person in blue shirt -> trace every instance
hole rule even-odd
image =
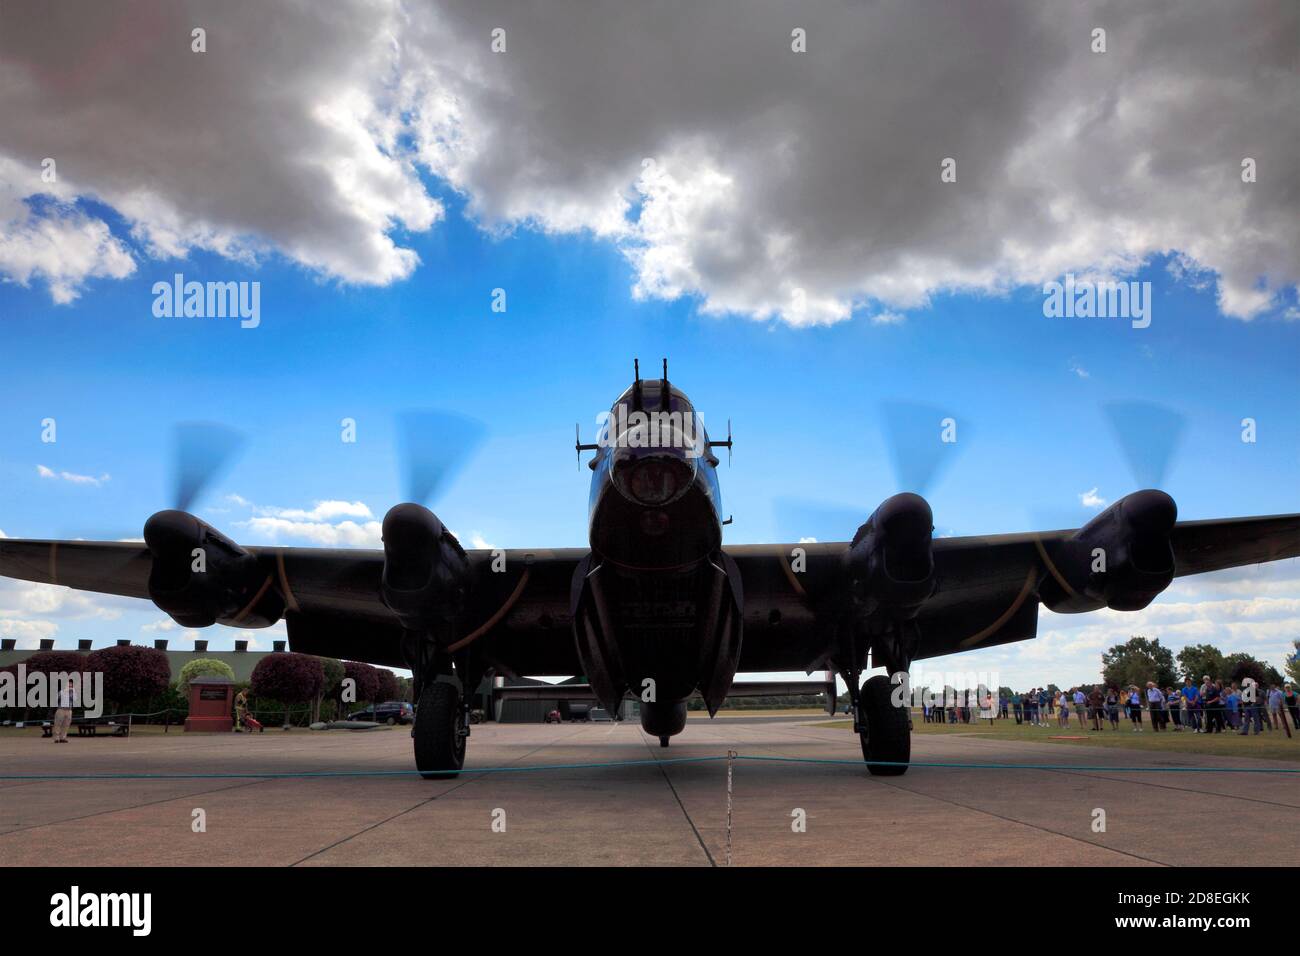
[[[1179,691],[1173,687],[1167,687],[1166,692],[1166,700],[1168,711],[1173,723],[1173,730],[1177,732],[1181,731],[1183,726],[1183,707],[1184,701]]]
[[[1182,695],[1187,702],[1189,722],[1194,733],[1200,733],[1202,725],[1201,720],[1201,702],[1200,691],[1190,677],[1186,677],[1182,691]]]
[[[1240,727],[1240,693],[1236,684],[1232,684],[1224,698],[1227,710],[1228,726],[1235,730]]]
[[[1257,736],[1263,731],[1262,703],[1260,699],[1262,690],[1253,678],[1247,677],[1243,681],[1241,697],[1241,704],[1243,711],[1242,728],[1237,732],[1241,735],[1249,735],[1253,724]]]

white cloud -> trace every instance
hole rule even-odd
[[[362,548],[382,548],[381,525],[380,521],[369,521],[362,523],[348,520],[335,524],[324,522],[288,519],[279,517],[254,517],[236,524],[272,541],[287,540],[301,540],[320,546]]]
[[[511,52],[496,57],[479,41],[502,14],[490,4],[442,6],[436,32],[458,41],[422,50],[438,106],[421,112],[417,128],[424,159],[470,198],[470,212],[494,230],[527,221],[553,231],[589,230],[616,238],[637,271],[634,292],[641,297],[696,297],[704,313],[734,312],[804,325],[837,322],[861,307],[884,316],[927,306],[936,293],[952,290],[998,293],[1073,273],[1129,273],[1154,254],[1178,250],[1183,276],[1214,274],[1221,310],[1244,319],[1257,314],[1300,277],[1300,221],[1287,179],[1294,128],[1290,36],[1297,26],[1295,8],[1279,1],[1255,3],[1251,15],[1167,1],[1140,5],[1012,3],[963,12],[899,2],[799,10],[811,44],[804,55],[789,51],[789,11],[779,6],[717,4],[643,8],[635,14],[577,3],[510,10]],[[1275,178],[1245,186],[1238,175],[1244,146]],[[1121,42],[1100,56],[1089,49],[1090,28],[1101,18]],[[940,160],[957,159],[957,183],[940,183]],[[627,196],[634,201],[622,229],[612,223]],[[1204,136],[1207,113],[1214,116],[1216,136]]]
[[[287,519],[293,521],[318,522],[327,522],[341,517],[358,518],[373,518],[371,510],[363,503],[359,501],[350,502],[341,500],[323,500],[315,502],[311,510],[262,507],[255,509],[260,515]]]
[[[83,284],[89,278],[125,278],[135,271],[135,262],[124,244],[112,236],[109,226],[101,220],[85,213],[68,201],[72,196],[70,191],[53,184],[38,190],[33,182],[39,183],[41,167],[22,166],[0,153],[0,275],[26,286],[35,278],[45,283],[55,303],[66,304],[76,299]],[[42,211],[39,215],[26,200],[36,192],[46,193]]]
[[[896,1],[799,9],[809,51],[790,52],[790,8],[777,4],[653,4],[634,9],[561,0],[543,6],[343,0],[325,18],[307,4],[227,5],[207,11],[208,53],[192,54],[182,10],[161,0],[125,7],[86,0],[26,14],[6,8],[0,36],[0,116],[4,114],[0,274],[48,282],[55,299],[67,302],[89,275],[129,275],[132,254],[73,198],[94,197],[123,215],[143,255],[178,258],[197,248],[248,261],[275,251],[320,273],[353,283],[383,284],[409,276],[418,262],[404,235],[431,229],[444,212],[419,179],[420,165],[463,195],[469,216],[493,234],[520,228],[593,235],[618,245],[632,263],[634,296],[694,299],[700,310],[812,325],[840,322],[856,311],[889,323],[949,290],[998,294],[1061,276],[1129,274],[1154,254],[1174,254],[1168,281],[1213,286],[1222,313],[1246,319],[1277,308],[1300,277],[1300,217],[1288,174],[1293,160],[1297,7],[1286,0],[1252,0],[1247,16],[1231,5],[1012,2],[962,9]],[[1112,43],[1104,55],[1090,51],[1091,27],[1105,21]],[[59,160],[60,183],[41,183],[40,160]],[[505,25],[509,52],[491,52],[490,30]],[[957,159],[957,182],[940,183],[940,160]],[[1258,182],[1240,181],[1243,157],[1257,161]]]
[[[1093,488],[1077,496],[1084,507],[1095,509],[1102,509],[1107,503],[1108,500],[1098,495],[1098,487]]]
[[[24,617],[30,615],[37,615],[67,619],[112,621],[120,618],[124,610],[134,607],[133,599],[75,590],[63,586],[0,578],[0,618]]]
[[[18,649],[38,649],[40,640],[55,638],[59,627],[54,621],[32,620],[22,620],[0,617],[0,637],[15,639]]]
[[[37,471],[39,476],[46,479],[66,481],[73,484],[88,485],[97,487],[111,480],[111,476],[105,473],[97,477],[62,471],[56,472],[45,465],[37,464]]]
[[[1086,380],[1090,378],[1090,373],[1075,360],[1071,360],[1069,366],[1069,370],[1075,374],[1078,378]]]
[[[239,504],[252,508],[254,516],[244,521],[236,522],[236,526],[248,529],[254,535],[272,542],[298,540],[325,547],[382,548],[381,522],[373,519],[371,510],[364,502],[329,499],[316,501],[310,509],[258,506],[240,497]],[[352,519],[371,519],[359,521]]]
[[[87,275],[129,275],[135,263],[101,220],[69,210],[40,215],[23,213],[21,199],[53,195],[94,197],[127,218],[132,239],[153,258],[183,257],[195,248],[249,261],[275,250],[312,269],[354,284],[383,284],[408,276],[419,261],[413,249],[401,247],[389,232],[428,230],[444,211],[421,184],[405,144],[396,84],[406,56],[399,39],[407,12],[396,0],[351,0],[324,17],[306,6],[229,4],[205,14],[208,51],[192,53],[187,13],[164,0],[148,0],[129,9],[86,0],[36,14],[5,7],[0,26],[0,115],[7,117],[0,148],[9,198],[1,216],[0,271],[19,281],[46,277],[57,302],[71,299]],[[59,184],[41,181],[41,159],[56,159]]]

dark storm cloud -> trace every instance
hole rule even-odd
[[[994,292],[1074,273],[1130,272],[1155,253],[1178,252],[1182,275],[1215,274],[1222,311],[1245,319],[1275,308],[1300,274],[1300,202],[1297,195],[1297,7],[1291,3],[885,3],[428,4],[354,3],[59,5],[56,19],[8,6],[0,39],[0,179],[35,178],[9,184],[8,209],[18,239],[45,226],[15,210],[16,199],[40,191],[39,159],[55,155],[68,191],[97,196],[126,214],[156,254],[176,255],[195,245],[246,257],[272,248],[321,272],[353,282],[386,283],[407,276],[417,263],[393,228],[431,229],[441,212],[415,175],[420,165],[467,196],[469,214],[490,230],[589,231],[620,245],[635,268],[635,295],[698,297],[703,309],[808,323],[837,321],[857,309],[888,322],[944,289]],[[22,279],[64,271],[63,286],[76,289],[78,262],[32,265],[33,253],[0,245],[0,268]],[[115,274],[111,236],[84,240],[84,274]],[[206,25],[209,53],[191,54],[189,29]],[[1247,156],[1258,164],[1258,182],[1242,183],[1240,165]],[[957,182],[940,182],[940,162],[956,159]],[[806,30],[807,52],[791,51],[794,29]],[[60,226],[84,231],[95,224],[71,215]],[[1106,30],[1106,53],[1092,50],[1095,28]],[[505,52],[492,50],[496,29],[504,30]]]

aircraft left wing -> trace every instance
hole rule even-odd
[[[377,550],[249,546],[243,549],[257,561],[249,589],[251,600],[271,593],[282,598],[290,645],[294,650],[392,666],[406,666],[400,650],[401,626],[380,595],[385,553]],[[498,553],[482,550],[466,552],[475,581],[466,613],[466,631],[485,630],[484,650],[498,669],[507,674],[572,674],[580,672],[570,626],[570,588],[573,572],[586,549],[515,549]],[[82,590],[150,600],[151,551],[142,543],[39,540],[0,538],[0,576]],[[235,622],[236,626],[261,626],[251,617]]]

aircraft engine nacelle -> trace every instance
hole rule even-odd
[[[1067,540],[1048,549],[1049,565],[1039,585],[1040,601],[1051,610],[1060,613],[1074,613],[1106,608],[1123,611],[1142,610],[1171,583],[1175,572],[1171,533],[1178,516],[1174,500],[1162,491],[1151,489],[1132,493],[1110,506]]]
[[[458,542],[431,511],[418,504],[406,503],[394,506],[385,516],[382,527],[385,556],[381,592],[384,602],[398,617],[404,627],[423,630],[436,624],[455,621],[464,610],[469,578],[468,558]]]
[[[933,518],[931,508],[923,497],[910,493],[901,493],[884,501],[855,535],[846,558],[851,577],[851,591],[855,605],[863,613],[871,613],[881,606],[892,609],[898,617],[913,617],[920,606],[934,591],[935,581],[932,547]]]
[[[279,620],[284,610],[284,602],[268,571],[261,568],[256,557],[194,515],[178,510],[165,510],[152,515],[144,526],[145,542],[153,557],[148,584],[150,597],[157,606],[183,627],[205,627],[218,622],[246,628],[266,627]]]

